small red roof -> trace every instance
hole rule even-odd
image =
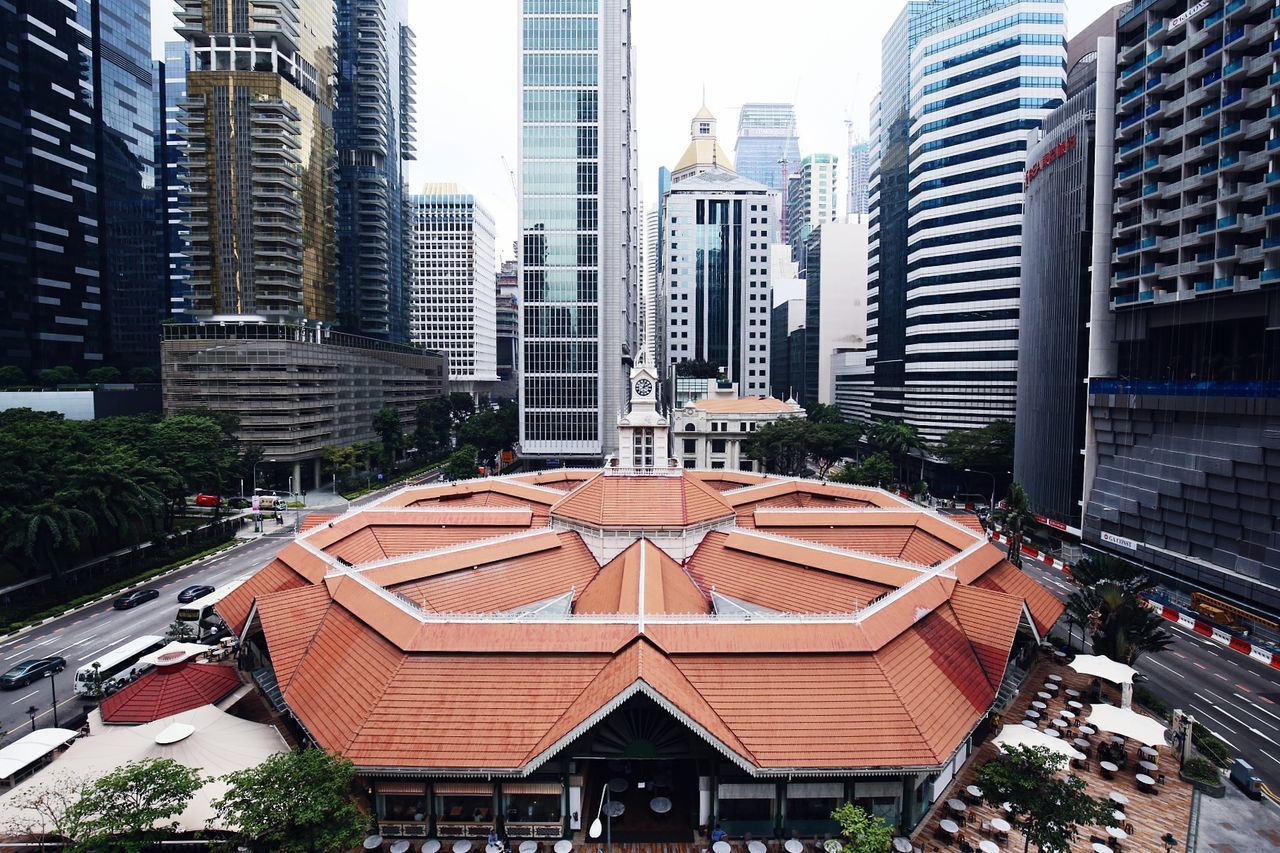
[[[242,685],[238,672],[231,666],[184,661],[176,664],[161,665],[118,692],[104,699],[100,707],[102,717],[105,722],[115,724],[144,724],[205,705],[215,703]]]
[[[567,495],[551,508],[551,518],[580,522],[594,526],[621,529],[686,527],[716,520],[734,517],[734,510],[715,489],[681,471],[677,476],[630,476],[602,473]]]

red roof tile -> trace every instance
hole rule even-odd
[[[715,490],[680,472],[681,476],[622,476],[603,473],[567,495],[551,508],[551,517],[600,527],[629,529],[686,527],[733,516],[733,510]]]
[[[1024,600],[1038,631],[1046,636],[1065,610],[1065,605],[1046,589],[1029,576],[1016,568],[1006,560],[1002,560],[989,570],[972,582],[973,586],[1009,593]]]
[[[242,685],[238,672],[232,666],[184,662],[158,667],[116,693],[102,700],[100,707],[103,721],[114,724],[143,724],[218,701]]]
[[[308,579],[300,574],[288,563],[278,557],[218,602],[214,607],[233,633],[239,634],[243,629],[254,602],[258,597],[266,594],[301,587],[309,584]]]
[[[991,686],[997,690],[1003,678],[1023,608],[1023,600],[1018,597],[978,587],[958,585],[952,593],[950,604],[974,649]]]
[[[679,564],[654,544],[646,540],[639,540],[602,568],[578,596],[574,610],[578,613],[640,613],[666,613],[679,614],[708,613],[709,601]]]
[[[299,532],[305,532],[321,525],[329,522],[339,517],[340,514],[310,512],[305,517],[299,529]]]

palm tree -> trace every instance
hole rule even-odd
[[[1147,589],[1155,585],[1145,578],[1133,584],[1111,579],[1085,585],[1068,599],[1067,607],[1072,619],[1085,626],[1089,633],[1094,652],[1132,666],[1143,653],[1163,651],[1171,645],[1172,638],[1162,627],[1162,618],[1150,610],[1141,599],[1135,588]]]
[[[57,498],[41,501],[26,512],[21,524],[12,528],[6,539],[6,550],[20,553],[35,563],[35,569],[47,569],[55,582],[60,582],[63,571],[74,559],[80,551],[86,537],[97,535],[97,525],[93,516],[81,509],[64,505]]]
[[[1010,537],[1008,559],[1016,567],[1021,568],[1022,562],[1021,548],[1023,543],[1025,527],[1034,517],[1030,509],[1028,495],[1018,483],[1011,483],[1002,509],[998,512],[993,508],[992,513],[1003,523],[1006,534]]]
[[[872,446],[889,454],[904,481],[909,477],[903,469],[904,458],[913,450],[923,450],[923,445],[916,428],[900,420],[882,420],[874,423],[868,431],[867,438]],[[923,452],[922,455],[922,466],[921,479],[923,479]]]

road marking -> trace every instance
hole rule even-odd
[[[67,646],[55,652],[54,655],[62,655],[67,651],[76,646],[89,641],[95,639],[96,635],[90,635]]]
[[[1262,724],[1274,729],[1275,728],[1275,724],[1262,719],[1248,709],[1237,706],[1233,704],[1231,706],[1232,708],[1255,718],[1259,720]],[[1267,737],[1263,735],[1259,732],[1260,736]],[[1266,738],[1269,740],[1271,738]]]
[[[1234,749],[1240,749],[1217,730],[1218,728],[1225,729],[1233,734],[1236,734],[1235,730],[1223,724],[1216,724],[1213,730],[1201,723],[1201,725],[1217,737]],[[1208,716],[1206,713],[1202,716]]]
[[[1172,653],[1176,656],[1182,659],[1186,659],[1186,655],[1176,650]]]
[[[1218,672],[1214,672],[1213,675],[1225,681],[1230,681],[1227,677]]]
[[[1205,665],[1197,661],[1192,661],[1193,665],[1204,670],[1209,669]]]
[[[1236,730],[1232,728],[1224,723],[1216,723],[1218,725],[1234,734],[1237,734]],[[1199,714],[1204,717],[1208,717],[1210,716],[1207,711],[1197,711],[1193,706],[1192,711]],[[1210,707],[1214,707],[1211,704]]]
[[[1264,709],[1255,706],[1257,711],[1267,715],[1280,722],[1280,717]],[[1244,699],[1247,701],[1246,697],[1242,696],[1239,694],[1234,694],[1239,698]]]
[[[1234,686],[1249,693],[1253,692],[1251,689],[1244,685],[1237,683]],[[1243,698],[1245,697],[1240,697]]]
[[[41,691],[38,689],[32,691],[29,693],[10,703],[11,705],[15,705],[35,695]]]
[[[1269,753],[1264,750],[1259,749],[1258,751],[1262,754],[1270,759],[1275,763],[1280,764],[1280,759],[1276,758]]]
[[[1154,659],[1149,659],[1147,662],[1157,665],[1180,677],[1184,674]]]

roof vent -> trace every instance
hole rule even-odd
[[[156,667],[168,667],[183,663],[187,660],[187,654],[181,651],[174,651],[159,655],[156,659]]]
[[[170,745],[181,741],[188,737],[195,732],[194,726],[184,723],[173,723],[157,734],[155,738],[155,742],[160,745]]]

